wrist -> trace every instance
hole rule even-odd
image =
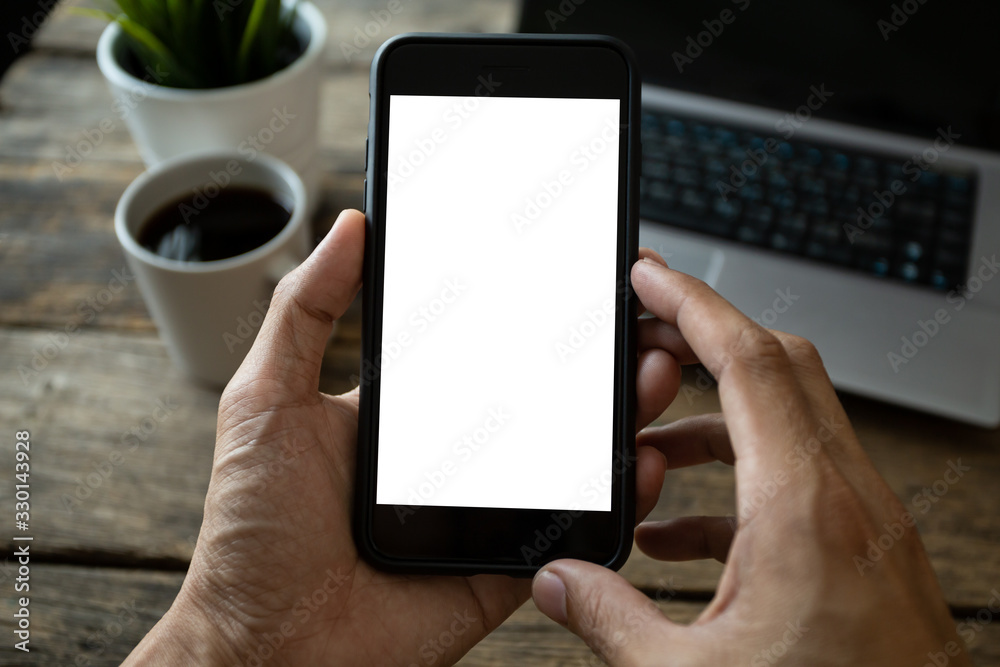
[[[216,612],[211,611],[188,595],[185,586],[180,592],[171,607],[136,647],[125,661],[123,667],[133,665],[150,666],[188,664],[210,667],[230,667],[243,664],[239,646],[243,645],[237,638],[240,632],[233,621]]]

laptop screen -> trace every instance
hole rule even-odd
[[[817,114],[830,119],[928,138],[949,125],[961,136],[959,143],[1000,151],[1000,3],[969,0],[897,0],[893,3],[867,0],[833,0],[823,3],[799,0],[704,0],[696,3],[665,0],[523,0],[521,32],[554,33],[595,33],[615,35],[630,45],[637,55],[644,82],[789,111],[805,103],[812,86],[823,86],[833,94]]]

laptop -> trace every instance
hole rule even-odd
[[[804,336],[817,345],[836,388],[985,427],[1000,426],[1000,136],[1000,42],[993,33],[1000,22],[1000,7],[996,3],[840,0],[825,2],[722,0],[694,3],[615,0],[523,0],[521,32],[611,34],[631,45],[644,76],[640,243],[659,251],[672,267],[705,280],[743,312],[765,326]]]

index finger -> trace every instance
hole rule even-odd
[[[745,472],[755,474],[780,464],[796,445],[810,436],[812,417],[809,405],[795,378],[789,358],[782,344],[775,336],[746,316],[702,281],[643,258],[633,266],[631,276],[634,290],[645,307],[660,320],[676,326],[699,359],[718,380],[720,397],[734,451]]]

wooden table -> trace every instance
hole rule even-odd
[[[109,280],[125,263],[111,227],[114,207],[125,186],[144,169],[125,127],[114,111],[93,55],[101,25],[89,19],[68,15],[62,6],[39,33],[35,50],[15,64],[0,87],[0,415],[4,439],[0,496],[7,549],[0,571],[0,665],[117,665],[168,607],[184,577],[199,528],[212,455],[218,394],[189,384],[171,365],[134,284],[105,302]],[[915,515],[957,622],[978,614],[1000,584],[1000,432],[985,431],[854,397],[844,397],[848,412],[875,464]],[[410,4],[350,63],[340,50],[380,1],[321,0],[331,29],[322,94],[321,156],[325,178],[319,232],[328,227],[338,209],[360,205],[369,64],[378,42],[408,30],[503,31],[514,28],[517,9],[513,0],[424,0]],[[578,639],[543,618],[530,602],[463,660],[462,665],[581,665],[590,653]],[[13,480],[13,433],[30,428],[32,440],[31,654],[13,650]],[[678,621],[692,620],[712,596],[722,567],[714,562],[662,564],[635,553],[623,573]],[[720,464],[670,473],[654,517],[734,512],[733,471]],[[345,391],[359,363],[360,320],[357,303],[345,318],[326,355],[323,390]],[[978,630],[970,645],[980,664],[1000,664],[1000,621]],[[930,507],[912,501],[959,460],[971,469]],[[712,388],[696,397],[680,397],[661,420],[717,409],[718,397]],[[52,165],[89,136],[94,150],[60,180]],[[158,400],[174,406],[161,422],[153,419]],[[144,437],[135,447],[122,436],[137,427]],[[112,119],[113,131],[95,134],[103,119]],[[80,327],[64,340],[57,334],[73,322]],[[38,353],[40,370],[22,376]]]

